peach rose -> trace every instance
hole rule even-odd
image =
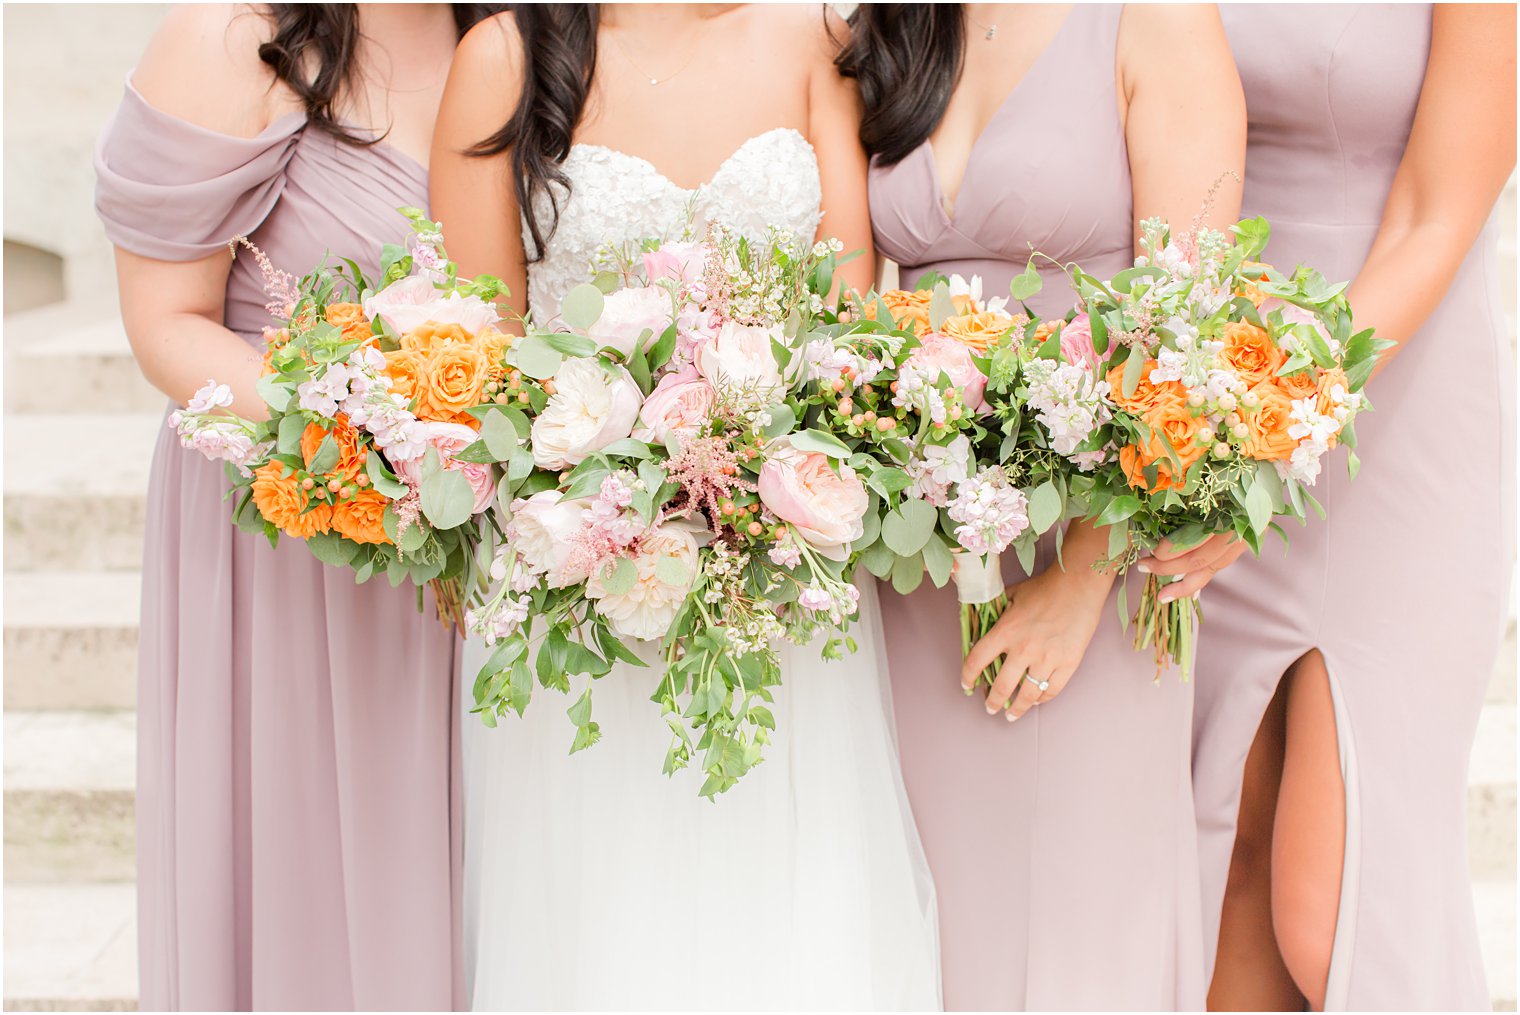
[[[934,333],[923,338],[922,344],[911,352],[900,369],[900,379],[910,374],[918,374],[928,385],[936,385],[942,372],[959,392],[968,411],[978,414],[988,409],[984,396],[988,379],[975,364],[967,347],[953,340]]]
[[[372,344],[378,339],[373,331],[370,320],[364,315],[362,306],[356,303],[344,302],[328,305],[325,316],[326,322],[340,329],[344,340]]]
[[[470,485],[474,498],[472,513],[479,514],[489,507],[495,497],[495,485],[490,464],[457,461],[455,456],[475,441],[477,436],[475,430],[463,425],[447,422],[422,423],[422,437],[438,451],[444,469],[461,473]],[[422,458],[414,458],[395,462],[394,467],[397,477],[414,488],[420,486],[422,479]]]
[[[309,468],[325,437],[331,433],[339,451],[338,462],[328,474],[350,479],[356,476],[365,466],[366,451],[360,447],[358,430],[351,423],[346,414],[339,413],[330,430],[315,422],[308,424],[301,437],[300,450],[303,459]]]
[[[1317,411],[1322,414],[1330,414],[1335,404],[1332,394],[1336,387],[1349,392],[1348,381],[1345,372],[1339,367],[1334,367],[1320,372],[1316,385],[1316,389],[1318,396]]]
[[[1118,364],[1111,369],[1107,377],[1111,387],[1111,398],[1121,408],[1133,414],[1144,415],[1163,401],[1179,400],[1185,403],[1187,390],[1177,381],[1166,381],[1159,385],[1152,382],[1150,378],[1153,371],[1157,366],[1157,361],[1153,359],[1145,362],[1133,394],[1126,398],[1123,393],[1124,363]]]
[[[1082,367],[1089,372],[1096,372],[1100,361],[1093,342],[1089,314],[1079,314],[1060,329],[1060,345],[1063,358],[1066,362]]]
[[[1297,400],[1317,395],[1317,387],[1314,367],[1300,370],[1288,375],[1275,376],[1274,382],[1281,391],[1291,400]]]
[[[488,376],[495,380],[505,375],[506,369],[504,357],[513,339],[493,327],[482,330],[476,337],[476,344],[486,359]]]
[[[1269,277],[1266,271],[1270,266],[1260,262],[1244,261],[1239,270],[1240,282],[1235,290],[1235,296],[1245,296],[1259,309],[1267,298],[1258,288],[1257,283],[1267,281]]]
[[[880,294],[880,301],[886,305],[892,316],[895,326],[900,330],[910,331],[920,339],[930,331],[929,309],[932,293],[926,290],[910,291],[895,289]],[[865,307],[866,317],[875,320],[876,306],[873,302]]]
[[[447,347],[474,345],[474,335],[456,323],[444,323],[426,322],[405,333],[400,340],[400,348],[426,355]]]
[[[392,381],[392,391],[409,402],[418,398],[424,386],[426,371],[426,360],[421,354],[405,349],[401,349],[385,353],[386,363],[385,372]]]
[[[985,353],[992,344],[1004,335],[1013,324],[1013,320],[1008,314],[995,311],[969,313],[945,319],[940,329],[941,333],[980,353]]]
[[[472,418],[464,410],[480,403],[488,366],[485,355],[472,344],[447,344],[433,349],[426,361],[425,385],[419,395],[418,417],[434,421],[468,423]]]
[[[1143,415],[1143,420],[1151,430],[1149,440],[1142,446],[1129,445],[1120,450],[1120,465],[1131,486],[1152,493],[1185,486],[1187,470],[1207,452],[1207,448],[1196,439],[1204,420],[1192,415],[1184,398],[1163,386],[1157,393],[1155,406]],[[1156,467],[1156,483],[1147,487],[1142,469],[1154,463]],[[1182,466],[1177,472],[1166,452],[1169,446]]]
[[[1291,399],[1278,383],[1267,379],[1249,390],[1260,399],[1259,407],[1244,418],[1248,433],[1241,447],[1242,453],[1247,457],[1261,461],[1285,460],[1291,457],[1298,443],[1287,433],[1291,422]]]
[[[716,393],[710,383],[699,375],[695,367],[688,365],[683,371],[665,375],[644,402],[639,413],[640,424],[631,435],[638,440],[663,444],[672,437],[683,442],[707,421],[716,399]]]
[[[358,489],[351,497],[340,499],[332,510],[332,529],[353,542],[363,544],[390,544],[392,541],[385,531],[383,521],[385,511],[390,502],[385,496],[372,489]]]
[[[851,543],[863,535],[863,517],[869,505],[869,496],[863,484],[849,466],[841,463],[836,467],[823,453],[799,451],[787,438],[780,438],[769,447],[758,480],[758,493],[763,504],[779,518],[791,524],[798,536],[824,556],[834,560],[845,560]]]
[[[1271,378],[1286,360],[1285,355],[1266,331],[1247,322],[1231,322],[1225,326],[1223,334],[1224,348],[1220,354],[1222,362],[1236,373],[1248,387],[1254,386],[1263,380]]]
[[[457,293],[443,294],[427,276],[414,275],[402,279],[365,299],[363,309],[367,315],[380,317],[398,334],[405,334],[428,322],[460,324],[466,332],[473,334],[500,320],[495,306],[474,295],[462,296]]]
[[[308,498],[293,474],[287,475],[284,466],[278,462],[269,462],[255,471],[255,477],[252,486],[252,496],[261,516],[292,537],[304,540],[315,534],[331,531],[332,507],[322,503],[315,503],[307,510]]]

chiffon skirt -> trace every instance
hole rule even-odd
[[[1491,224],[1426,326],[1367,389],[1376,410],[1356,423],[1362,471],[1349,481],[1343,453],[1329,457],[1315,492],[1328,518],[1289,528],[1290,548],[1271,538],[1260,560],[1244,557],[1218,577],[1202,595],[1207,619],[1199,656],[1194,770],[1210,963],[1217,938],[1247,752],[1282,673],[1306,651],[1320,649],[1330,672],[1347,803],[1347,836],[1341,898],[1326,1003],[1335,1010],[1489,1009],[1467,865],[1466,792],[1469,754],[1505,622],[1514,554],[1513,358],[1497,310],[1496,258]],[[1274,244],[1334,267],[1330,240],[1347,232],[1274,221]]]
[[[874,593],[863,587],[858,651],[839,662],[822,662],[816,646],[786,648],[775,710],[778,728],[764,762],[713,803],[699,797],[700,771],[660,774],[670,732],[650,699],[660,670],[619,666],[595,684],[593,715],[604,733],[600,743],[568,757],[572,729],[563,712],[574,699],[538,688],[524,718],[506,716],[494,730],[465,715],[466,963],[474,1009],[934,1009],[940,1007],[933,889],[905,801],[888,717],[890,705]],[[470,641],[465,647],[465,676],[471,678],[485,658],[485,646]]]
[[[1061,695],[1013,723],[985,713],[982,695],[968,698],[960,687],[961,644],[955,592],[926,585],[905,598],[883,590],[883,609],[904,775],[939,897],[946,1010],[1185,1010],[1202,1008],[1204,996],[1195,828],[1188,766],[1192,691],[1173,670],[1157,680],[1153,655],[1136,652],[1118,621],[1115,588],[1082,664]],[[1053,564],[1052,544],[1046,539],[1037,555],[1037,569]],[[1138,604],[1139,580],[1130,580],[1129,608]],[[1005,559],[1005,579],[1018,581],[1015,565]]]
[[[232,527],[222,466],[183,450],[166,427],[157,447],[150,486],[143,587],[138,713],[139,765],[137,794],[140,994],[143,1010],[354,1009],[447,1010],[457,1003],[458,819],[454,639],[431,614],[418,613],[415,591],[376,582],[357,587],[349,573],[321,565],[299,542],[283,540],[278,548]]]

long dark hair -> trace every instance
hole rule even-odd
[[[540,260],[559,220],[561,202],[556,187],[568,192],[570,183],[560,164],[570,153],[574,131],[581,118],[591,87],[597,52],[599,4],[519,3],[511,5],[522,47],[524,65],[520,99],[510,119],[498,131],[468,149],[470,155],[488,157],[510,150],[511,175],[517,200],[535,247],[526,253],[530,261]],[[549,221],[541,221],[535,207],[535,197],[542,193],[548,197],[551,210]]]
[[[339,123],[333,111],[346,89],[353,85],[358,71],[355,56],[361,35],[356,3],[290,3],[266,5],[274,30],[273,36],[259,47],[258,56],[303,103],[309,124],[349,143],[360,145],[373,143],[380,139],[355,137]],[[480,21],[503,9],[507,5],[484,3],[456,3],[450,5],[459,37]]]
[[[839,74],[857,80],[864,108],[859,135],[864,148],[880,165],[892,166],[927,141],[943,116],[962,71],[965,35],[962,3],[860,3],[849,19],[850,39],[835,61]]]

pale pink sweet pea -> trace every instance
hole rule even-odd
[[[456,461],[454,456],[476,440],[479,436],[472,428],[463,425],[443,422],[421,422],[419,426],[423,439],[438,451],[445,469],[458,472],[467,480],[474,495],[473,513],[478,514],[486,510],[494,500],[495,486],[489,464]],[[399,479],[415,488],[420,484],[422,461],[420,457],[391,463]]]
[[[671,294],[658,286],[619,289],[605,297],[602,313],[586,334],[601,347],[613,349],[626,358],[632,355],[634,347],[646,329],[657,339],[671,324],[673,307]]]
[[[965,406],[975,414],[986,410],[985,391],[987,379],[976,366],[968,349],[960,342],[933,333],[924,338],[923,343],[912,351],[902,369],[917,374],[932,386],[942,373],[949,378],[951,384],[961,392]]]
[[[869,500],[865,487],[851,468],[841,463],[837,468],[824,454],[799,450],[786,438],[780,438],[769,447],[758,480],[758,493],[763,504],[777,517],[790,524],[801,539],[824,556],[836,560],[845,560],[851,543],[863,535],[863,519]]]
[[[462,296],[458,293],[442,294],[428,277],[413,274],[364,299],[363,310],[369,318],[380,317],[398,334],[404,334],[426,323],[456,324],[473,334],[500,321],[496,308],[477,296]]]
[[[708,249],[705,244],[698,242],[673,242],[662,244],[658,249],[644,254],[643,261],[646,277],[652,282],[663,279],[679,282],[692,282],[702,277]]]
[[[1064,325],[1060,332],[1060,346],[1062,355],[1066,362],[1079,366],[1091,373],[1099,368],[1099,357],[1094,347],[1089,316],[1085,314],[1079,314],[1070,322]]]
[[[673,437],[683,441],[705,423],[710,414],[716,398],[715,390],[691,365],[678,372],[666,375],[646,399],[640,411],[640,424],[631,435],[639,440],[664,444]]]

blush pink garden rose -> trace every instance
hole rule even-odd
[[[471,428],[460,424],[441,422],[419,422],[422,439],[438,450],[445,469],[461,473],[469,484],[474,495],[473,514],[479,514],[490,506],[494,498],[495,486],[489,464],[456,461],[454,456],[477,440],[479,435]],[[394,471],[402,481],[415,488],[421,483],[422,457],[393,462]]]
[[[620,289],[606,296],[601,316],[588,330],[587,335],[601,347],[613,349],[626,358],[632,355],[635,344],[646,329],[657,339],[668,327],[672,321],[673,303],[671,293],[657,286]]]
[[[630,435],[643,400],[641,391],[626,370],[620,367],[604,368],[600,361],[588,358],[567,358],[553,377],[555,391],[530,429],[530,444],[535,464],[544,469],[561,470],[577,465],[592,453]]]
[[[693,282],[703,276],[708,249],[705,244],[698,242],[672,242],[663,244],[656,250],[643,254],[643,264],[648,281],[669,280],[680,282]]]
[[[532,573],[543,575],[549,588],[560,588],[572,583],[575,578],[567,573],[566,567],[575,547],[574,537],[585,528],[589,500],[582,498],[566,501],[559,490],[546,490],[513,502],[508,542]]]
[[[444,294],[426,277],[418,275],[402,279],[363,300],[363,313],[370,318],[381,317],[397,334],[404,334],[424,324],[431,323],[440,325],[457,324],[472,335],[501,320],[494,306],[477,296],[462,296],[457,293]]]
[[[782,340],[783,334],[780,327],[747,326],[730,321],[724,323],[714,337],[695,350],[695,363],[698,371],[718,392],[749,404],[764,406],[777,402],[784,390],[784,384],[771,342]]]
[[[1067,362],[1081,367],[1089,373],[1096,371],[1101,363],[1094,347],[1089,316],[1085,314],[1079,314],[1070,322],[1064,325],[1060,332],[1060,346],[1063,358]]]
[[[840,463],[837,469],[828,457],[820,453],[799,450],[785,437],[770,444],[758,481],[758,493],[763,504],[775,515],[792,526],[800,538],[824,556],[834,560],[846,560],[850,544],[864,535],[863,519],[869,499],[864,485],[848,465]]]
[[[967,347],[958,341],[935,334],[925,336],[922,344],[911,352],[903,368],[917,373],[932,385],[942,372],[962,394],[965,406],[976,414],[986,410],[985,393],[987,379],[976,366]]]
[[[678,372],[666,375],[646,399],[640,411],[640,425],[632,432],[635,439],[663,445],[673,438],[682,442],[708,420],[716,398],[715,390],[691,365]]]

